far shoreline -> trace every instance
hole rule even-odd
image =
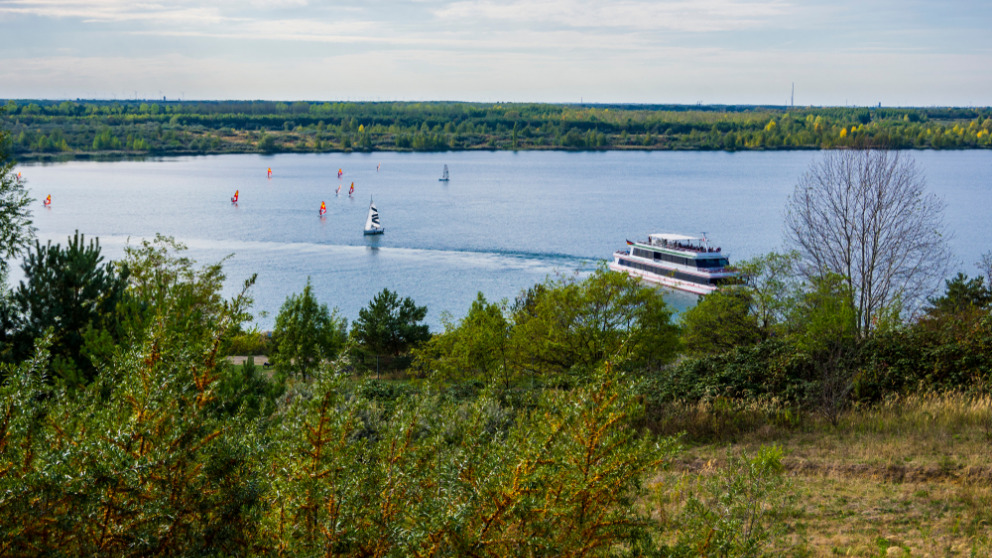
[[[698,152],[753,153],[782,153],[816,151],[834,151],[858,148],[846,147],[819,148],[815,147],[798,147],[794,148],[714,149],[692,148],[676,148],[576,149],[546,148],[511,149],[465,149],[441,151],[384,150],[364,151],[353,150],[341,151],[287,151],[275,152],[241,151],[144,153],[112,152],[83,152],[53,155],[46,153],[31,154],[18,156],[15,161],[15,165],[54,164],[85,161],[100,162],[139,162],[149,160],[162,160],[186,157],[204,157],[230,155],[253,155],[262,156],[293,155],[349,155],[356,154],[373,155],[379,153],[427,154],[477,152],[547,152],[578,153],[635,152],[645,153]],[[892,148],[896,151],[919,152],[964,151],[989,151],[992,147],[976,147],[942,148],[924,147],[926,148]]]

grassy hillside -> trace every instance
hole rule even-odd
[[[992,399],[987,395],[970,396],[956,393],[895,396],[880,404],[858,408],[844,413],[836,426],[812,416],[799,419],[772,405],[711,403],[671,407],[661,431],[688,431],[687,447],[674,466],[653,478],[656,496],[649,504],[667,527],[665,539],[679,538],[681,514],[690,495],[701,492],[709,478],[727,474],[728,456],[757,452],[761,446],[774,445],[782,448],[783,486],[761,503],[767,508],[763,520],[769,534],[763,553],[786,556],[992,556],[992,466],[989,459],[992,440]]]

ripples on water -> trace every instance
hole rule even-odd
[[[259,273],[254,293],[259,327],[270,328],[285,297],[301,290],[309,276],[319,299],[351,319],[384,287],[429,307],[428,322],[439,330],[442,311],[461,318],[480,290],[489,300],[512,299],[522,290],[556,273],[587,273],[628,239],[642,239],[652,232],[706,233],[735,261],[780,248],[784,205],[794,183],[817,156],[815,152],[670,153],[469,152],[430,154],[235,155],[120,162],[78,162],[20,167],[36,199],[52,194],[52,209],[34,208],[40,240],[62,242],[77,229],[89,237],[98,236],[108,258],[119,258],[125,245],[159,233],[174,236],[190,247],[190,255],[203,263],[233,255],[225,264],[230,294],[252,273]],[[951,244],[966,273],[975,273],[972,265],[992,244],[987,208],[992,206],[992,153],[979,151],[912,153],[926,174],[930,188],[948,200],[947,219],[956,235]],[[387,233],[380,238],[361,235],[370,194],[374,197]],[[696,297],[677,292],[666,297],[679,310],[691,305]],[[451,182],[437,181],[444,163],[450,167]],[[319,219],[317,210],[322,200],[328,205],[328,216]],[[236,207],[228,201],[237,188],[241,195]],[[345,195],[352,180],[357,188],[353,198]]]

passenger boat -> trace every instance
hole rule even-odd
[[[650,234],[647,241],[639,242],[627,241],[628,249],[615,252],[613,260],[608,267],[612,270],[629,274],[649,282],[692,293],[703,295],[713,292],[722,284],[735,282],[738,276],[737,272],[729,268],[729,261],[722,253],[720,247],[710,247],[705,236],[697,237],[675,234]]]

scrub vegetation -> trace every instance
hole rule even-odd
[[[31,244],[30,214],[19,202],[24,186],[3,166],[1,191],[16,204],[4,229],[24,256],[24,281],[0,287],[0,556],[231,556],[651,556],[988,555],[992,550],[992,472],[987,461],[992,429],[992,296],[987,282],[992,255],[983,259],[977,276],[931,277],[935,293],[924,295],[916,285],[871,307],[858,301],[875,282],[853,281],[799,245],[793,253],[769,254],[740,264],[742,282],[706,297],[676,320],[657,290],[602,267],[587,276],[552,277],[509,300],[488,301],[481,293],[461,319],[449,319],[433,334],[422,323],[428,309],[385,288],[350,324],[309,285],[284,303],[271,336],[249,329],[253,276],[231,300],[222,298],[223,265],[192,262],[175,239],[160,237],[129,247],[122,261],[104,262],[97,242],[77,233],[64,244]],[[225,358],[245,352],[270,356],[275,369]],[[855,161],[873,161],[871,152],[850,152]],[[892,273],[894,292],[902,291],[899,273]]]
[[[141,101],[71,101],[9,100],[0,124],[11,132],[12,150],[20,159],[233,153],[491,150],[753,150],[854,148],[866,146],[887,149],[986,149],[992,147],[992,108],[932,108],[639,105],[567,105],[518,103],[398,102]]]

